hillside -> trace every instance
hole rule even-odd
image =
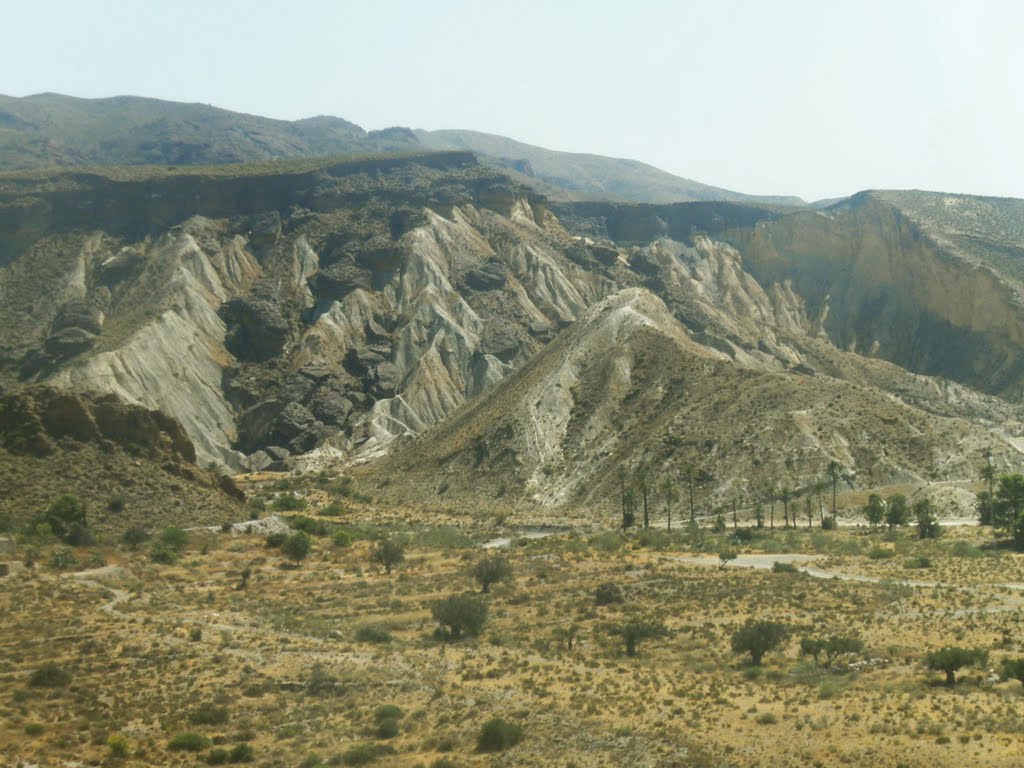
[[[549,188],[561,191],[563,200],[610,200],[655,203],[715,200],[798,206],[806,204],[800,198],[789,196],[756,196],[725,190],[673,175],[642,162],[590,154],[554,151],[522,143],[502,136],[466,130],[415,131],[423,146],[439,149],[459,149],[471,151],[508,170],[542,182]]]
[[[611,475],[617,467],[648,463],[667,476],[695,463],[713,477],[712,498],[754,493],[770,476],[803,486],[835,459],[856,484],[975,483],[980,454],[991,449],[1000,469],[1015,467],[1022,427],[1024,311],[1015,274],[989,250],[961,248],[965,225],[918,214],[911,203],[867,192],[820,211],[721,201],[661,205],[602,202],[556,203],[464,150],[236,166],[25,171],[0,176],[0,381],[10,389],[37,383],[118,398],[164,412],[182,424],[201,462],[236,471],[311,469],[364,464],[396,500],[445,496],[445,504],[534,502],[539,510],[612,506]],[[593,319],[609,301],[626,301],[638,323],[619,349]],[[996,241],[1003,250],[1016,246],[1012,200],[993,212],[1007,222]],[[550,421],[558,427],[542,439],[531,437],[531,425]],[[973,199],[964,197],[958,221],[969,219]]]
[[[415,132],[398,127],[369,132],[342,118],[323,116],[294,121],[284,121],[233,112],[202,104],[188,104],[128,96],[100,99],[83,99],[49,93],[19,98],[0,95],[0,171],[55,166],[134,165],[147,164],[178,166],[264,162],[281,159],[449,149],[474,151],[485,163],[502,169],[556,199],[610,199],[641,202],[661,202],[699,200],[728,200],[803,205],[799,198],[744,195],[675,176],[643,163],[599,156],[550,151],[498,136],[468,131]]]

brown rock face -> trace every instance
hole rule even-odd
[[[162,413],[125,403],[110,395],[97,398],[47,387],[31,387],[0,397],[0,441],[9,452],[43,457],[52,453],[60,441],[79,443],[106,442],[111,449],[120,448],[133,453],[188,463],[195,463],[195,449],[179,423]]]

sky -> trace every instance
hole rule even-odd
[[[794,194],[809,200],[842,196],[866,188],[907,188],[1024,197],[1024,4],[1013,0],[856,0],[748,0],[619,1],[359,0],[264,2],[260,0],[0,1],[0,18],[8,32],[0,52],[0,92],[14,97],[49,91],[90,98],[126,94],[200,103],[287,120],[329,113],[371,129],[400,125],[426,129],[461,128],[495,133],[547,148],[637,159],[703,183],[754,194]]]

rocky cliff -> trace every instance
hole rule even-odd
[[[242,495],[229,478],[203,470],[195,464],[195,449],[181,425],[161,412],[125,403],[112,394],[94,397],[48,387],[30,386],[0,397],[0,470],[4,478],[4,492],[0,500],[0,517],[21,526],[46,510],[52,500],[62,494],[73,494],[87,504],[90,526],[96,532],[118,533],[135,524],[150,528],[162,525],[196,525],[218,519],[231,520],[240,516]]]
[[[864,193],[820,212],[716,202],[667,205],[551,204],[540,194],[462,152],[230,169],[0,175],[0,324],[0,375],[8,388],[41,381],[78,392],[106,393],[165,412],[183,425],[201,462],[235,470],[310,468],[373,461],[410,442],[383,470],[428,480],[425,458],[453,473],[451,488],[470,477],[486,482],[468,497],[500,491],[550,507],[606,501],[612,468],[655,459],[663,472],[685,460],[715,474],[717,492],[754,488],[771,474],[803,483],[832,458],[869,483],[975,478],[978,452],[989,446],[1008,468],[1021,427],[1021,287],[1014,269],[1020,211],[1014,202],[958,198],[950,205],[921,193]]]

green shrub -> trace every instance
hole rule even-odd
[[[177,562],[177,553],[174,549],[163,544],[157,544],[150,550],[150,559],[155,563],[167,565],[171,565]]]
[[[501,718],[492,718],[483,725],[477,739],[477,750],[481,752],[499,752],[516,745],[521,741],[523,734],[523,728],[517,724],[511,723]]]
[[[387,754],[394,754],[395,750],[391,746],[371,743],[366,743],[355,745],[344,752],[341,757],[341,761],[346,765],[351,766],[360,766],[368,764]]]
[[[300,530],[289,536],[281,543],[281,553],[297,564],[307,556],[311,549],[311,541],[310,536]]]
[[[610,582],[599,584],[595,591],[595,601],[597,605],[601,606],[625,602],[622,590],[620,586]]]
[[[404,561],[404,545],[395,538],[382,540],[374,549],[371,553],[371,560],[380,564],[384,567],[386,573],[390,574],[394,566],[399,564]]]
[[[63,494],[52,501],[45,514],[45,522],[49,524],[50,528],[55,536],[65,542],[74,546],[85,546],[91,543],[92,539],[88,531],[86,504],[73,494]]]
[[[387,627],[376,625],[360,627],[356,632],[356,640],[360,642],[375,643],[384,643],[391,642],[393,638]]]
[[[343,529],[339,529],[332,535],[332,543],[335,547],[344,548],[350,547],[353,542],[353,535],[348,531]]]
[[[288,520],[290,527],[297,531],[300,531],[311,536],[324,536],[328,533],[327,525],[323,522],[304,515],[291,516]]]
[[[279,548],[287,538],[288,534],[281,532],[275,532],[267,534],[265,541],[265,546],[268,548]]]
[[[375,722],[379,722],[390,719],[396,720],[401,719],[404,715],[403,709],[395,705],[381,705],[374,711],[374,718]]]
[[[982,557],[983,553],[980,549],[968,542],[964,541],[955,541],[950,548],[950,554],[955,557],[970,558]]]
[[[925,569],[931,567],[931,563],[930,558],[923,556],[916,556],[908,558],[904,561],[903,566],[908,569]]]
[[[228,762],[234,764],[251,762],[254,758],[254,751],[251,745],[246,743],[241,743],[233,747],[229,755]]]
[[[59,688],[66,687],[71,681],[71,673],[54,663],[50,662],[45,664],[33,672],[29,679],[29,685],[35,687],[40,687]]]
[[[375,733],[377,738],[382,739],[388,739],[396,737],[400,731],[398,720],[389,718],[379,721],[377,724]]]
[[[71,550],[65,547],[59,547],[52,552],[47,565],[54,570],[68,570],[77,567],[78,563],[74,555]]]
[[[874,560],[889,559],[894,557],[895,553],[893,550],[881,547],[875,547],[867,552],[867,557]]]
[[[821,525],[822,530],[835,530],[837,527],[837,522],[834,516],[829,515],[823,518]]]
[[[108,511],[114,514],[121,513],[125,507],[125,501],[123,497],[119,495],[116,495],[107,500],[107,507]]]
[[[188,533],[182,529],[177,527],[167,527],[160,532],[158,541],[160,545],[170,548],[176,552],[180,552],[187,547],[190,538]]]
[[[591,547],[601,552],[610,553],[617,551],[624,545],[625,540],[623,536],[616,532],[606,532],[594,536],[589,542]]]
[[[24,732],[26,735],[34,737],[42,735],[45,731],[45,726],[41,723],[32,722],[24,726]]]
[[[480,584],[482,593],[488,593],[491,585],[498,582],[512,579],[512,569],[507,560],[500,553],[483,557],[472,569],[472,577]]]
[[[205,762],[210,765],[223,765],[228,763],[230,755],[228,750],[218,747],[212,748],[205,758]]]
[[[198,752],[207,749],[210,745],[210,739],[204,735],[191,732],[183,732],[174,736],[168,743],[168,749],[171,751],[181,751]]]
[[[144,542],[149,539],[150,535],[148,531],[143,528],[137,526],[133,526],[125,531],[122,537],[122,541],[131,549],[135,549]]]
[[[306,499],[296,496],[293,492],[289,491],[280,495],[274,499],[270,506],[275,511],[298,511],[306,508]]]
[[[205,702],[190,712],[188,716],[188,722],[197,725],[220,725],[228,722],[230,718],[229,712],[226,707],[210,702]]]
[[[772,568],[773,573],[785,573],[789,574],[800,573],[798,568],[794,563],[779,561],[774,561]]]
[[[348,508],[339,502],[333,501],[320,509],[318,513],[322,516],[331,517],[338,517],[349,513],[351,511]]]
[[[487,604],[481,599],[473,595],[452,595],[434,603],[432,610],[433,615],[440,625],[441,636],[457,640],[462,637],[464,633],[469,636],[478,636],[487,618]]]
[[[129,753],[129,741],[123,736],[116,734],[109,736],[106,743],[109,751],[109,756],[114,759],[122,759],[128,757]]]
[[[471,538],[461,531],[451,526],[439,526],[421,530],[415,537],[416,545],[427,548],[446,550],[471,548],[476,544]]]

